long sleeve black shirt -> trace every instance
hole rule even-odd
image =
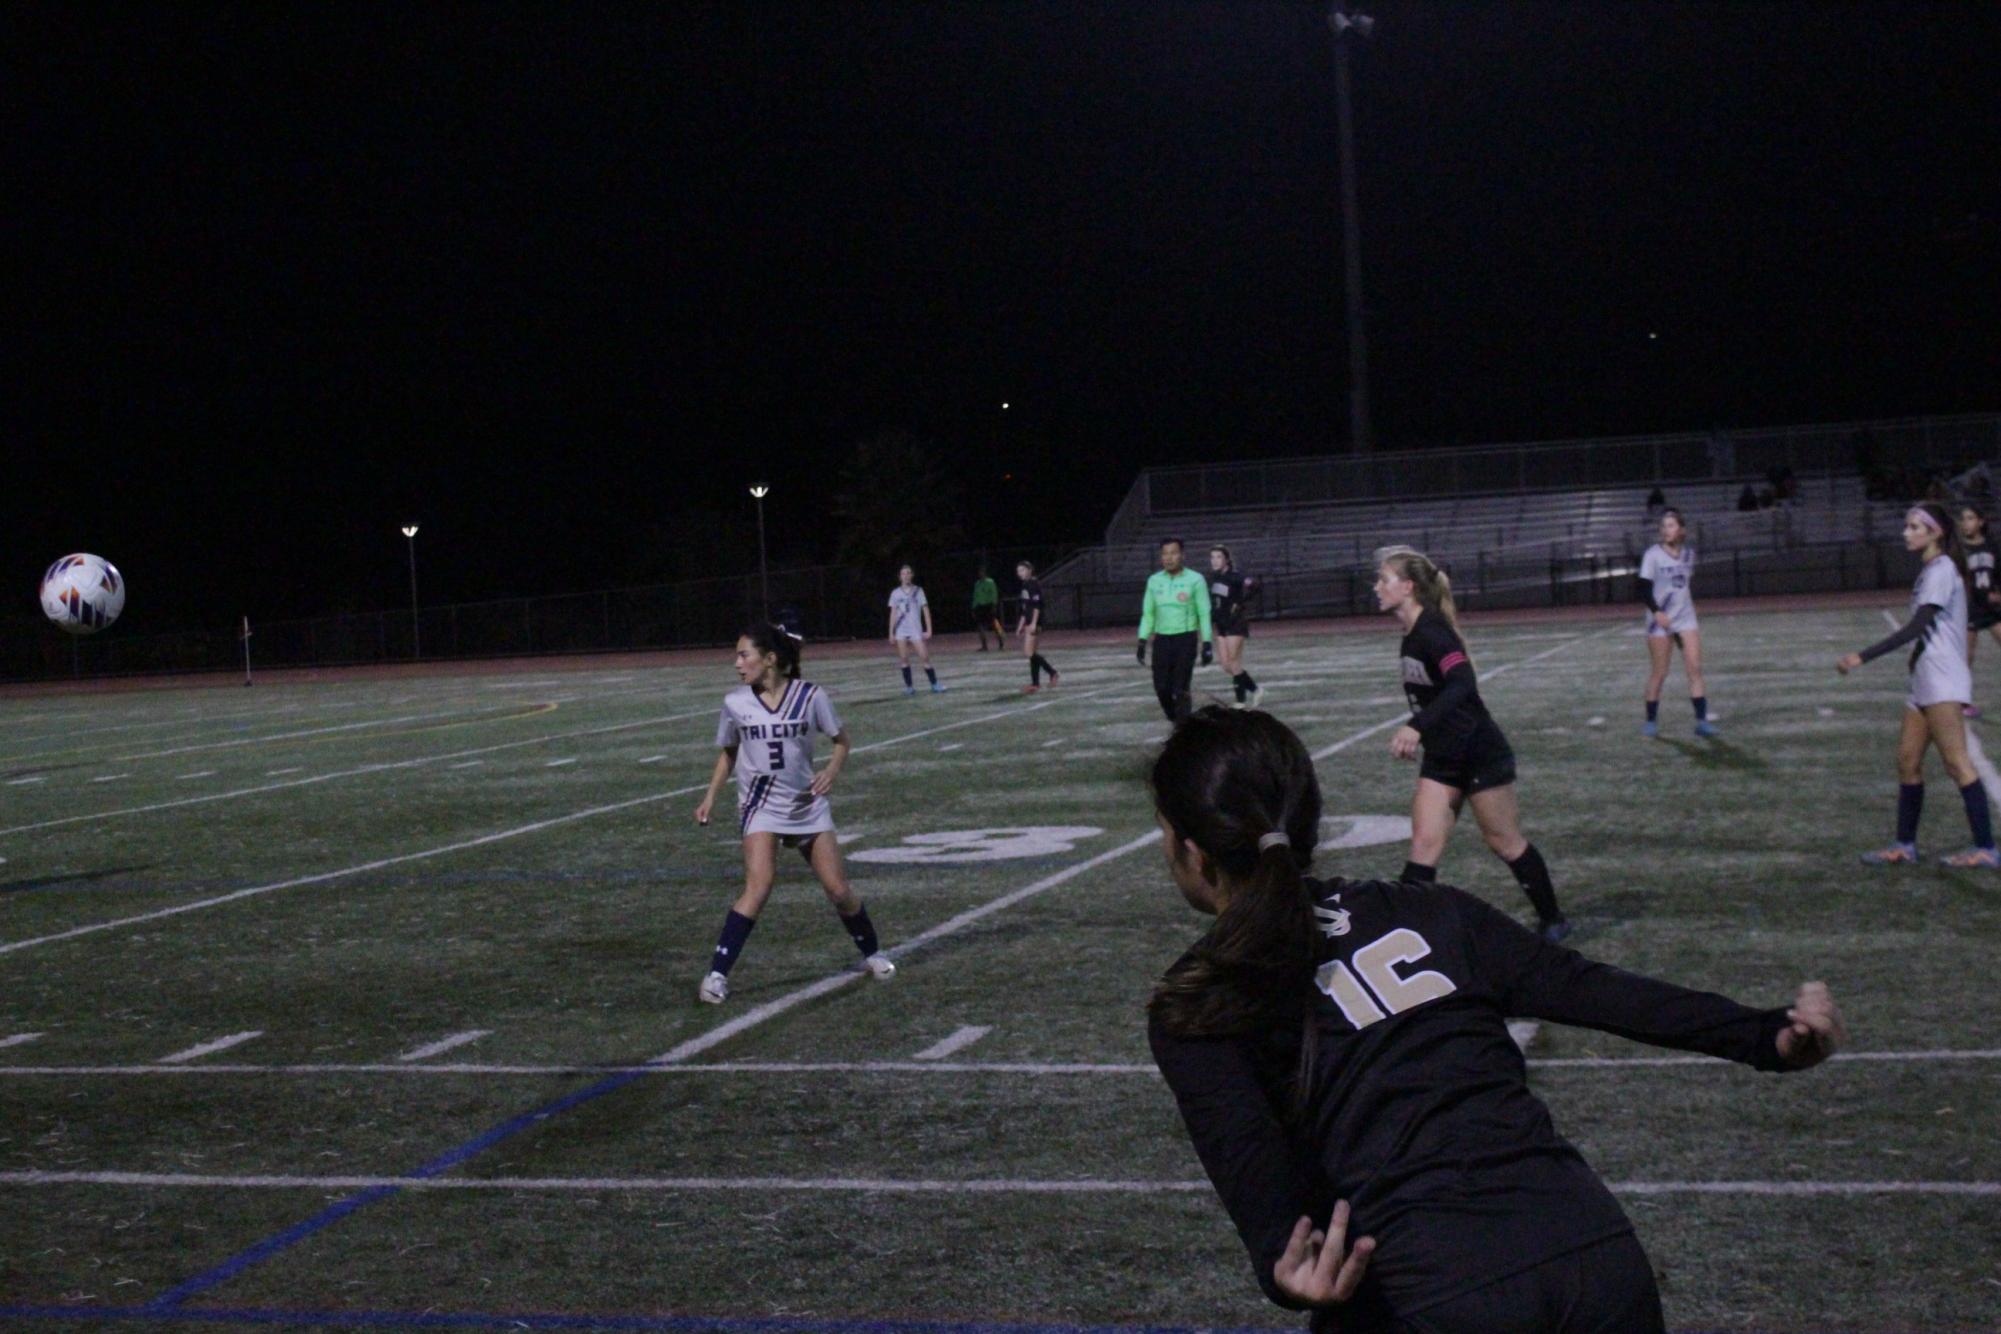
[[[1274,1284],[1272,1271],[1299,1216],[1323,1223],[1337,1198],[1352,1204],[1351,1238],[1372,1234],[1379,1244],[1359,1298],[1341,1311],[1319,1313],[1315,1329],[1362,1330],[1383,1319],[1409,1315],[1631,1227],[1616,1201],[1527,1086],[1525,1060],[1505,1029],[1508,1016],[1592,1027],[1663,1047],[1705,1053],[1770,1070],[1782,1069],[1775,1042],[1786,1015],[1632,974],[1551,944],[1475,897],[1450,887],[1312,881],[1322,924],[1324,962],[1297,1026],[1254,1036],[1192,1039],[1170,1035],[1156,1021],[1149,1032],[1155,1058],[1179,1105],[1195,1148],[1248,1250],[1257,1279],[1273,1302],[1293,1306]],[[1311,1046],[1311,1074],[1299,1084],[1301,1028]]]

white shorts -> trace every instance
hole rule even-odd
[[[1971,704],[1972,685],[1970,668],[1963,661],[1927,654],[1920,657],[1909,678],[1908,707],[1920,709],[1942,703]]]
[[[784,836],[805,835],[832,831],[834,827],[829,800],[824,797],[816,797],[808,793],[801,799],[790,799],[780,796],[766,801],[744,821],[740,807],[740,824],[742,834],[767,833]]]
[[[1668,627],[1662,628],[1654,618],[1653,613],[1647,613],[1645,627],[1649,637],[1660,637],[1697,631],[1699,627],[1698,621],[1691,605],[1685,605],[1670,614]]]
[[[921,647],[925,641],[921,635],[909,636],[899,635],[894,637],[894,642],[901,644],[909,644],[915,647]]]

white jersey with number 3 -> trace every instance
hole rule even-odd
[[[1967,653],[1968,606],[1965,583],[1951,557],[1941,554],[1925,564],[1915,583],[1910,604],[1913,616],[1926,604],[1939,608],[1934,619],[1915,649],[1911,661],[1909,702],[1917,708],[1945,702],[1970,703],[1972,682]]]
[[[1652,634],[1682,633],[1698,628],[1690,588],[1695,560],[1694,548],[1684,543],[1678,555],[1670,553],[1663,544],[1655,543],[1643,554],[1639,577],[1650,582],[1655,606],[1668,617],[1668,625],[1663,630],[1649,613],[1648,628]]]
[[[804,833],[832,827],[826,801],[812,793],[814,733],[836,736],[843,726],[826,692],[813,684],[797,680],[789,682],[777,707],[768,707],[754,687],[742,686],[730,692],[723,704],[715,741],[719,748],[737,747],[735,774],[738,787],[741,826],[744,832]]]

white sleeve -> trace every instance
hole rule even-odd
[[[892,590],[887,601],[887,605],[892,608],[897,607],[897,594],[895,590]]]
[[[1649,547],[1643,556],[1642,562],[1639,570],[1639,577],[1650,582],[1657,577],[1657,547]]]
[[[915,608],[920,609],[924,608],[928,606],[928,598],[920,587],[915,594]]]
[[[842,730],[842,724],[829,695],[824,689],[816,690],[810,708],[810,715],[814,728],[821,733],[830,737],[838,735]]]
[[[739,745],[739,733],[736,721],[726,705],[721,711],[718,724],[715,743],[720,749]]]
[[[1949,605],[1952,593],[1952,582],[1956,577],[1956,571],[1949,559],[1938,559],[1921,571],[1917,589],[1917,599],[1921,605],[1934,605],[1943,610]]]

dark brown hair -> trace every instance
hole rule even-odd
[[[762,624],[743,629],[740,637],[749,641],[760,655],[768,653],[776,655],[777,664],[783,675],[790,679],[799,679],[801,674],[801,639],[779,625]]]
[[[1939,527],[1940,533],[1937,543],[1941,551],[1951,559],[1962,581],[1970,588],[1971,584],[1967,563],[1965,546],[1958,529],[1957,518],[1941,502],[1921,501],[1910,507],[1923,511]]]
[[[1158,810],[1177,841],[1192,841],[1217,879],[1229,886],[1229,902],[1187,959],[1160,982],[1149,1011],[1170,1032],[1180,1036],[1218,1036],[1253,1032],[1274,1022],[1300,1019],[1310,1003],[1321,941],[1311,891],[1304,878],[1319,836],[1322,800],[1312,761],[1297,735],[1270,714],[1208,706],[1192,714],[1176,728],[1153,765],[1150,784]],[[1259,842],[1275,832],[1286,837],[1262,848]]]

